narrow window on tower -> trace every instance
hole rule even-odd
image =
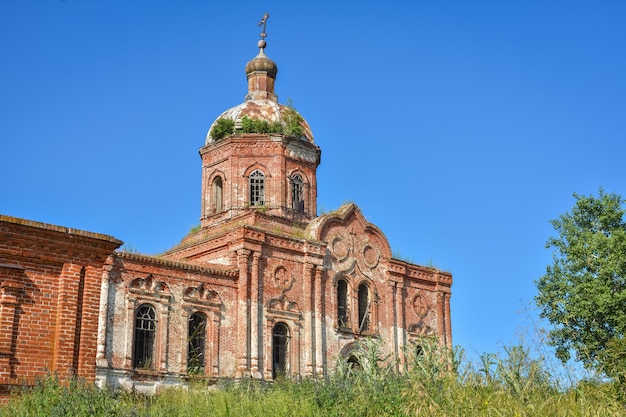
[[[222,212],[223,208],[223,196],[222,177],[216,177],[213,182],[214,204],[214,213],[218,213]]]
[[[303,185],[303,181],[300,175],[297,174],[292,177],[292,208],[299,211],[304,211],[304,202]]]
[[[337,307],[338,327],[348,327],[347,318],[347,294],[348,290],[347,287],[347,283],[344,279],[340,279],[337,284]]]
[[[155,345],[157,325],[156,312],[153,306],[148,304],[143,304],[137,310],[135,317],[133,367],[138,369],[155,370]]]
[[[259,206],[265,204],[264,199],[264,181],[265,177],[263,173],[258,170],[254,170],[250,175],[249,182],[250,206]]]

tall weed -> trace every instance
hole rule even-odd
[[[421,348],[405,352],[401,364],[386,354],[381,341],[376,339],[361,339],[353,353],[359,366],[339,359],[335,371],[328,378],[295,380],[284,377],[272,383],[244,380],[212,387],[200,384],[193,385],[186,389],[167,389],[154,396],[103,390],[77,379],[64,384],[52,377],[46,378],[34,387],[25,391],[0,409],[0,416],[51,416],[196,417],[209,415],[218,417],[291,416],[339,417],[350,416],[511,416],[625,416],[626,410],[620,399],[619,385],[596,379],[587,379],[565,387],[556,383],[550,368],[543,359],[532,355],[532,350],[523,344],[506,347],[498,354],[483,354],[476,363],[468,362],[462,350],[442,347],[434,340],[422,340]]]

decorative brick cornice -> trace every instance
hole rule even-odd
[[[452,284],[452,277],[451,273],[438,270],[438,269],[415,264],[410,263],[396,259],[391,259],[389,266],[389,271],[392,275],[397,276],[406,277],[415,280],[431,283],[436,283],[449,288]]]
[[[44,231],[48,231],[92,239],[109,242],[118,246],[123,245],[122,241],[108,235],[71,228],[34,221],[0,214],[0,223],[6,223],[14,225],[17,225],[39,229]]]
[[[125,252],[115,252],[114,256],[124,259],[135,261],[182,270],[211,274],[231,278],[236,278],[239,273],[235,270],[230,270],[212,267],[208,267],[179,261],[174,261],[152,256]]]
[[[210,242],[212,247],[223,246],[230,242],[242,239],[252,242],[264,243],[269,239],[271,244],[276,244],[286,249],[300,251],[306,251],[322,257],[327,243],[307,237],[304,227],[306,223],[273,216],[251,209],[250,211],[232,221],[234,225],[221,224],[213,227],[207,227],[187,236],[175,247],[165,252],[166,257],[172,254],[183,254],[196,253],[196,249]]]

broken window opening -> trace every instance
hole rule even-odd
[[[347,283],[344,279],[340,279],[337,284],[337,307],[338,327],[348,327],[348,313],[347,298],[348,288]]]
[[[370,302],[369,289],[366,283],[361,283],[358,288],[358,305],[359,327],[359,332],[361,333],[369,331],[370,323]]]
[[[205,366],[206,334],[206,329],[207,319],[205,314],[197,312],[190,316],[188,327],[188,357],[187,370],[189,374],[202,374],[204,370]]]

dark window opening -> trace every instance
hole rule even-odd
[[[280,375],[284,375],[287,370],[287,362],[288,346],[289,330],[286,324],[282,323],[279,323],[274,326],[272,338],[272,377],[275,378]]]
[[[260,171],[255,169],[250,175],[249,180],[250,206],[257,206],[264,205],[264,181],[265,175]]]
[[[420,345],[416,345],[415,348],[415,354],[416,358],[424,355],[424,350],[422,346]]]
[[[304,202],[303,185],[303,181],[301,175],[295,174],[292,179],[292,208],[299,211],[304,211]]]
[[[348,320],[347,297],[347,282],[342,279],[338,281],[337,290],[337,305],[338,327],[348,327]]]
[[[359,328],[359,332],[365,332],[369,331],[370,323],[370,304],[369,289],[366,284],[360,284],[358,288],[358,308]]]
[[[189,320],[188,331],[188,362],[187,366],[189,374],[199,374],[203,373],[205,366],[206,333],[206,328],[207,320],[204,314],[197,312],[192,314]]]
[[[155,348],[157,321],[156,318],[156,312],[153,306],[149,305],[141,305],[136,312],[135,321],[134,344],[133,367],[138,369],[155,370]]]
[[[347,360],[348,368],[354,371],[358,371],[361,370],[361,366],[359,360],[353,355],[351,355]]]

